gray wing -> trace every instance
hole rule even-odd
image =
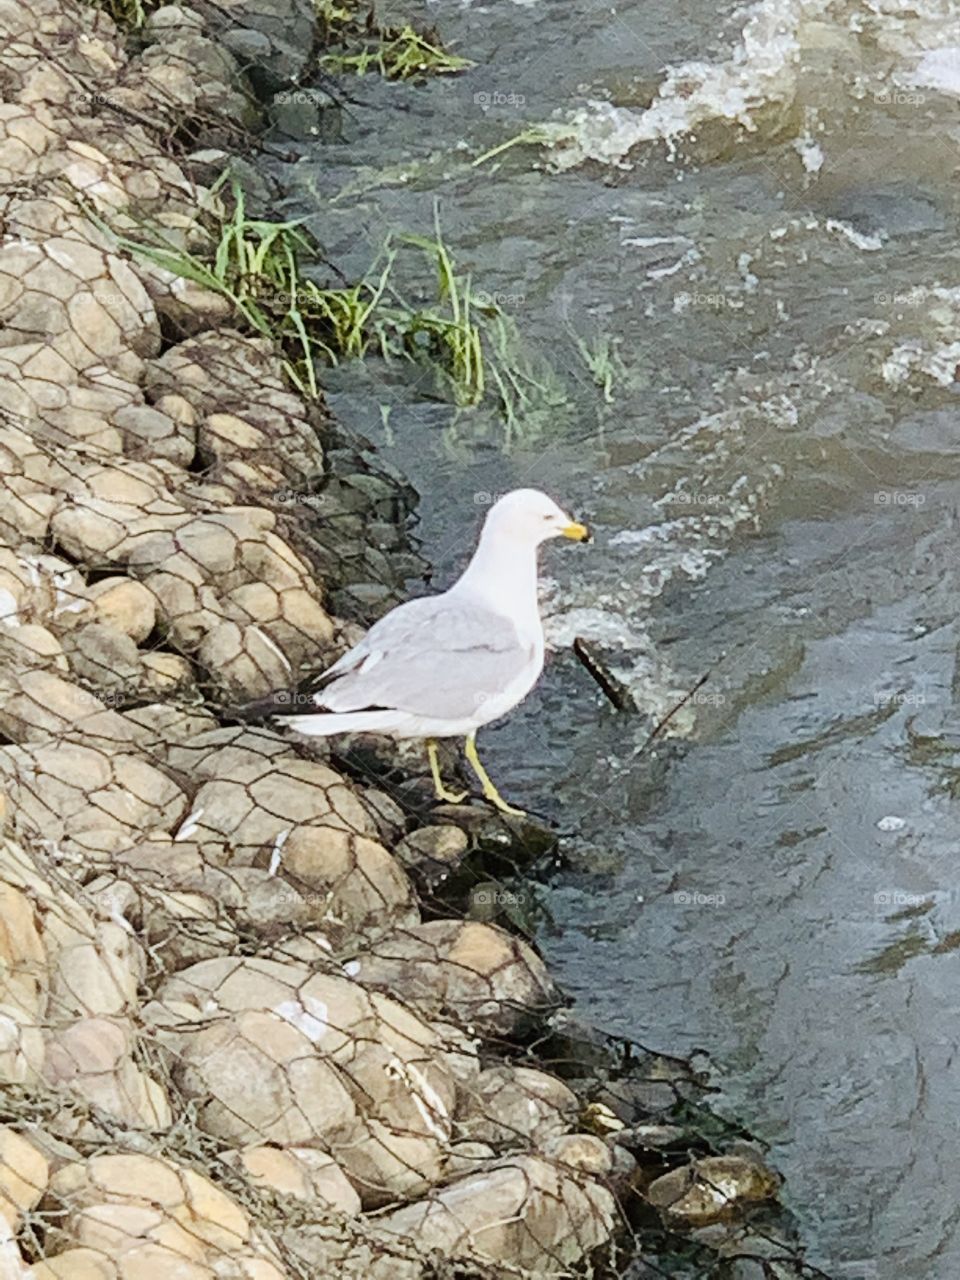
[[[532,649],[521,642],[512,620],[488,609],[442,595],[412,600],[390,612],[370,629],[366,636],[322,676],[323,686],[312,695],[318,707],[337,712],[387,708],[440,719],[468,719],[487,696],[501,693],[534,657]]]

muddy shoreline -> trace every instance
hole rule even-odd
[[[292,684],[356,638],[358,622],[390,606],[419,565],[404,532],[417,495],[341,432],[322,406],[292,393],[277,348],[243,330],[224,296],[120,250],[116,236],[150,223],[186,247],[208,248],[202,213],[221,199],[209,187],[273,103],[305,74],[318,37],[312,9],[297,1],[155,10],[133,39],[100,11],[60,0],[12,3],[0,11],[4,41],[0,389],[0,783],[4,804],[0,1078],[5,1082],[0,1191],[8,1274],[36,1277],[250,1276],[520,1275],[645,1266],[629,1239],[677,1238],[714,1259],[768,1257],[793,1265],[776,1211],[745,1227],[743,1207],[770,1204],[777,1185],[756,1150],[699,1111],[700,1085],[681,1064],[627,1050],[567,1021],[561,993],[504,908],[510,886],[556,850],[552,834],[530,823],[510,826],[484,809],[437,809],[392,756],[338,753],[228,721],[223,708]]]

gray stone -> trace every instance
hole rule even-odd
[[[306,69],[316,41],[316,16],[310,0],[236,0],[232,3],[218,4],[208,0],[200,0],[196,7],[206,19],[209,29],[224,38],[231,32],[257,33],[266,43],[257,57],[255,67],[247,68],[257,89],[268,89],[295,82]]]
[[[168,37],[170,33],[182,29],[199,32],[203,30],[204,23],[202,17],[192,9],[178,4],[162,5],[147,16],[143,29],[143,37],[146,43],[152,43]]]

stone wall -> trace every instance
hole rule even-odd
[[[310,42],[289,38],[305,13],[275,3],[263,19],[229,15],[233,6],[158,10],[134,52],[103,12],[64,0],[0,0],[4,102],[0,109],[0,781],[4,807],[0,862],[0,1275],[67,1280],[429,1276],[450,1261],[484,1274],[563,1273],[609,1243],[617,1222],[611,1140],[577,1131],[581,1106],[560,1078],[503,1060],[497,1047],[558,1003],[553,985],[533,950],[490,922],[424,917],[414,869],[464,850],[468,838],[442,821],[423,830],[377,789],[342,776],[323,755],[271,730],[230,726],[219,708],[293,683],[306,668],[332,659],[354,635],[333,613],[324,583],[382,580],[390,486],[338,474],[331,423],[291,393],[270,343],[239,331],[222,297],[127,259],[110,231],[150,219],[187,246],[203,234],[195,219],[212,198],[176,160],[170,142],[185,130],[225,137],[255,114],[245,58],[256,54],[266,84],[297,74]],[[316,493],[309,520],[292,524],[278,493]]]

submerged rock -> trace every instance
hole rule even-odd
[[[749,1160],[740,1156],[707,1156],[690,1164],[673,1170],[652,1182],[646,1192],[647,1199],[670,1219],[691,1227],[705,1226],[734,1216],[745,1206],[776,1196],[779,1184],[778,1177],[758,1160]]]

